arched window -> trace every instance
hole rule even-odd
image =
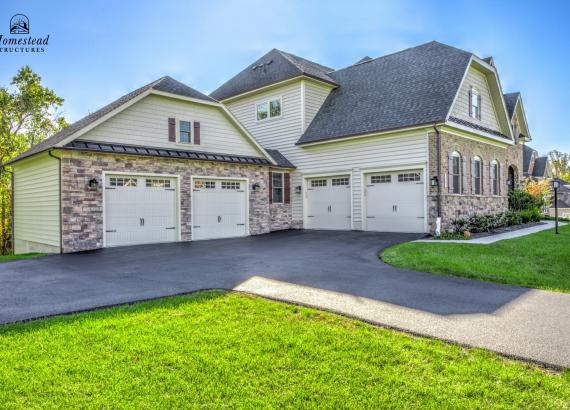
[[[480,157],[476,156],[473,158],[472,169],[472,189],[474,195],[482,195],[482,161]]]
[[[496,160],[492,160],[490,166],[490,183],[491,187],[492,195],[499,195],[499,164]]]
[[[449,157],[449,192],[453,194],[460,194],[461,192],[462,183],[461,160],[461,155],[457,152],[452,152]]]

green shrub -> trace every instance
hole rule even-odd
[[[522,219],[523,223],[535,222],[539,222],[542,218],[542,214],[539,208],[533,208],[535,209],[524,210],[520,212],[520,215]]]
[[[467,240],[470,239],[466,237],[463,232],[456,232],[448,233],[444,232],[439,236],[435,236],[436,241],[437,240]]]
[[[508,211],[494,215],[476,215],[466,219],[459,219],[452,222],[453,232],[462,234],[466,231],[473,233],[491,232],[494,230],[505,227],[531,222],[538,222],[543,218],[539,208],[532,208],[532,209],[520,211]]]
[[[542,200],[520,189],[514,189],[509,192],[508,197],[508,205],[510,210],[519,211],[530,210],[542,207]]]

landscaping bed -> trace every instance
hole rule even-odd
[[[4,408],[256,408],[260,407],[321,408],[487,408],[491,407],[518,408],[538,407],[561,408],[570,405],[570,372],[551,372],[479,349],[470,349],[436,340],[421,338],[373,326],[333,314],[235,293],[210,291],[67,316],[0,327],[0,400]]]

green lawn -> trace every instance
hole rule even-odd
[[[528,287],[570,292],[570,224],[560,228],[560,235],[556,236],[553,230],[544,231],[524,237],[502,241],[489,245],[482,245],[463,243],[406,243],[386,249],[381,257],[385,262],[399,267],[438,274],[451,275]]]
[[[32,258],[45,255],[46,254],[36,253],[26,253],[28,254],[10,255],[0,255],[0,263],[15,260],[25,259]]]
[[[189,296],[172,298],[80,314],[0,327],[0,402],[4,408],[198,408],[317,407],[340,408],[418,407],[435,408],[567,408],[570,404],[570,373],[550,372],[478,349],[468,349],[434,340],[419,338],[369,325],[332,314],[234,293],[206,292]]]

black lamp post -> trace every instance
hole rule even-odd
[[[553,182],[554,196],[555,217],[555,233],[559,235],[558,209],[557,196],[558,188],[560,187],[560,183],[558,180],[554,180]]]

